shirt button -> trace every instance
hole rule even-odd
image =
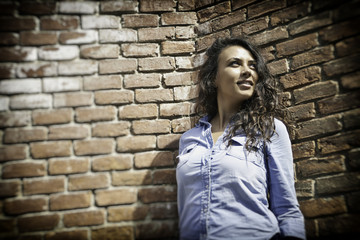
[[[206,187],[207,190],[209,186],[208,185],[204,186]]]

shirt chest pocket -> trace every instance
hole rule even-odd
[[[178,170],[180,168],[189,161],[189,159],[193,151],[198,144],[199,143],[194,143],[185,147],[181,154],[177,156],[177,166]]]

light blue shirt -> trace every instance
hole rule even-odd
[[[277,233],[283,236],[291,236],[305,239],[304,219],[299,207],[294,186],[293,163],[291,144],[285,125],[275,118],[275,126],[276,132],[271,138],[271,142],[262,145],[254,151],[249,152],[245,149],[246,135],[241,133],[232,138],[232,145],[227,148],[227,142],[223,142],[223,136],[229,131],[229,126],[214,144],[211,133],[211,125],[208,121],[208,117],[203,117],[196,126],[183,134],[180,140],[178,163],[176,173],[178,188],[178,203],[180,239],[187,240],[203,239],[212,240],[236,239],[253,240],[267,240]]]

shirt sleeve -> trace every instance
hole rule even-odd
[[[278,220],[281,233],[281,236],[289,236],[306,239],[304,223],[304,218],[299,208],[294,185],[293,160],[291,146],[291,142],[285,126],[281,121],[275,119],[275,132],[271,139],[271,142],[267,144],[266,150],[269,174],[269,178],[270,210],[274,213]]]

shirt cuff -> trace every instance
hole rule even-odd
[[[291,237],[296,237],[302,239],[306,239],[306,235],[305,230],[304,221],[301,217],[301,219],[295,218],[291,218],[289,219],[283,220],[280,225],[281,235],[282,237],[293,236]]]

